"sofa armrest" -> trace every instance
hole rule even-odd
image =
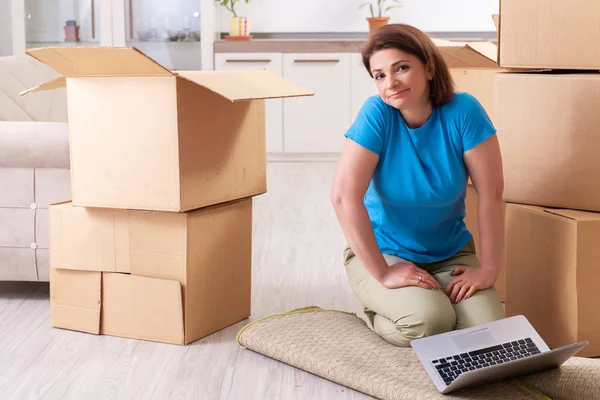
[[[63,122],[4,121],[0,121],[0,167],[35,168],[69,168],[69,145],[68,124]]]

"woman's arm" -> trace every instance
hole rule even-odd
[[[481,266],[478,270],[462,267],[458,267],[452,275],[460,275],[448,285],[446,292],[452,302],[456,303],[471,296],[476,291],[492,287],[504,262],[504,208],[502,199],[504,187],[503,172],[500,148],[496,134],[493,135],[477,146],[465,152],[463,156],[473,184],[478,195],[478,222],[480,241]]]
[[[359,258],[368,272],[379,282],[383,282],[388,266],[380,251],[374,235],[373,229],[366,209],[363,200],[378,162],[379,156],[347,138],[336,169],[331,192],[331,201],[344,234],[355,255]]]
[[[464,159],[475,189],[478,195],[478,223],[481,251],[481,268],[492,274],[495,282],[504,261],[504,215],[503,196],[504,184],[501,154],[497,136],[493,135],[478,146],[464,153]]]
[[[388,266],[377,243],[368,213],[364,204],[364,197],[379,159],[377,154],[348,139],[347,139],[342,151],[336,170],[331,192],[331,200],[342,229],[349,244],[356,256],[370,274],[384,286],[388,288],[396,288],[413,285],[429,289],[440,289],[440,286],[431,275],[410,262],[402,260],[392,266]]]

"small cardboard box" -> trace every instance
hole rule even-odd
[[[600,74],[526,73],[509,73],[498,73],[495,78],[496,108],[496,122],[503,160],[505,183],[504,200],[508,202],[594,211],[600,211],[600,159],[598,155],[600,118],[597,106],[600,102]]]
[[[506,207],[507,223],[507,291],[506,314],[511,316],[522,314],[529,320],[551,348],[586,340],[590,342],[579,355],[586,356],[600,356],[600,321],[596,307],[600,301],[600,270],[597,265],[600,258],[600,247],[597,242],[600,237],[600,213],[595,213],[563,209],[552,209],[508,203]]]
[[[465,198],[466,212],[465,223],[467,227],[472,234],[474,239],[477,254],[481,262],[481,250],[479,238],[479,231],[477,209],[478,211],[478,197],[475,189],[472,184],[468,184],[467,189],[466,200]],[[503,264],[494,286],[499,296],[501,301],[506,302],[506,268]]]
[[[600,13],[600,2],[587,0],[500,0],[499,34],[499,63],[500,67],[515,68],[583,69],[596,70],[600,69],[600,48],[597,44],[597,39],[600,35],[600,25],[597,20]]]
[[[51,323],[54,327],[177,344],[187,344],[249,317],[251,301],[252,199],[243,199],[182,213],[76,207],[69,203],[50,205],[50,257]]]
[[[69,118],[72,200],[74,205],[96,207],[172,211],[184,211],[264,193],[266,189],[266,156],[264,99],[311,95],[312,93],[268,71],[197,71],[173,72],[158,64],[134,48],[88,47],[48,47],[26,51],[29,55],[53,68],[63,76],[26,91],[22,94],[66,86]]]
[[[469,93],[479,100],[493,122],[495,119],[494,90],[494,78],[495,74],[505,70],[498,67],[496,60],[498,51],[496,44],[489,42],[456,42],[437,39],[432,39],[441,52],[449,68],[455,84],[456,91]]]

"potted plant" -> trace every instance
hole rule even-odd
[[[232,40],[247,40],[251,39],[250,31],[249,29],[248,18],[243,16],[238,16],[235,7],[237,3],[243,1],[247,4],[249,3],[249,0],[214,0],[233,14],[231,21],[229,30],[229,34],[225,39]]]
[[[391,10],[402,6],[399,0],[373,0],[372,2],[364,3],[359,7],[369,6],[370,12],[371,17],[368,17],[367,19],[369,23],[369,29],[371,34],[377,29],[382,26],[387,24],[390,16],[385,16],[384,14]]]

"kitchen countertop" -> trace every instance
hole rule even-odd
[[[271,52],[292,53],[358,53],[367,40],[355,39],[257,39],[253,39],[248,41],[239,41],[219,40],[214,42],[214,49],[215,53],[267,53]]]
[[[267,53],[271,52],[286,53],[358,53],[367,41],[368,33],[343,33],[339,34],[331,33],[274,33],[270,34],[262,33],[253,34],[253,39],[247,41],[215,40],[214,45],[214,53]],[[428,34],[432,37],[441,39],[467,41],[496,40],[496,32],[437,32]]]

